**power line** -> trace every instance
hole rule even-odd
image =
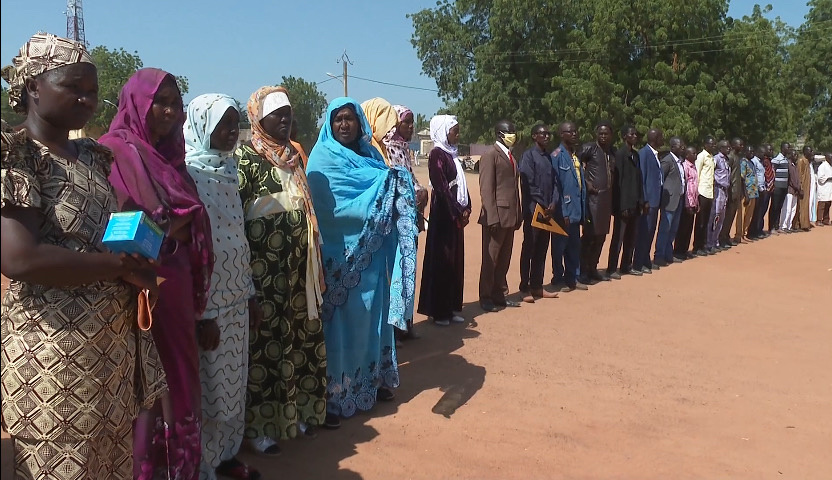
[[[401,88],[417,90],[433,92],[438,93],[437,89],[426,88],[422,87],[411,86],[399,84],[378,80],[366,78],[361,77],[352,75],[348,75],[348,77],[356,79],[384,85],[392,86]]]

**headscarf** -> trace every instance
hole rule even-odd
[[[439,148],[452,156],[456,168],[457,174],[455,181],[457,188],[456,197],[457,201],[461,206],[465,206],[469,205],[469,197],[467,183],[463,166],[458,156],[458,152],[457,147],[448,143],[448,133],[458,122],[457,117],[452,115],[435,115],[430,122],[430,135],[435,147]]]
[[[13,58],[12,65],[5,66],[2,70],[2,78],[9,83],[9,103],[15,112],[22,113],[26,112],[25,104],[21,102],[26,80],[37,76],[47,71],[71,64],[84,62],[93,64],[93,60],[82,43],[47,33],[37,33],[30,38],[28,42],[21,47],[18,55]]]
[[[233,159],[233,153],[235,149],[226,152],[211,148],[211,135],[229,108],[237,109],[237,102],[230,96],[223,94],[205,94],[194,98],[187,106],[187,117],[184,127],[185,153],[185,161],[190,167],[198,168],[206,174],[222,177],[236,177],[236,172],[225,167]]]
[[[155,146],[151,144],[150,128],[147,121],[155,95],[165,80],[174,78],[170,73],[154,68],[146,68],[137,71],[126,83],[119,94],[118,111],[110,126],[109,132],[100,138],[100,142],[113,150],[115,159],[109,179],[116,192],[120,208],[125,209],[138,208],[149,214],[157,223],[166,221],[171,215],[182,216],[193,214],[191,225],[190,261],[192,265],[195,309],[197,316],[203,313],[212,270],[212,248],[210,223],[204,206],[184,163],[185,154],[183,128],[184,113],[178,120],[171,133]]]
[[[404,106],[398,105],[394,105],[393,107],[397,114],[399,119],[399,123],[387,132],[382,141],[387,153],[386,159],[389,166],[402,166],[407,168],[413,175],[410,154],[409,143],[398,134],[398,124],[403,121],[408,114],[412,114],[411,110]],[[418,183],[415,176],[413,176],[415,184],[419,188]]]
[[[361,287],[359,294],[369,305],[375,295],[387,293],[377,291],[377,282],[361,282],[362,276],[383,275],[389,279],[389,307],[384,316],[387,322],[400,328],[405,328],[406,321],[412,319],[415,288],[416,242],[418,232],[416,225],[415,198],[412,178],[405,168],[386,166],[379,150],[373,146],[367,134],[373,130],[356,100],[341,96],[330,103],[318,140],[310,155],[307,169],[312,195],[322,213],[319,219],[324,242],[322,248],[327,287],[322,308],[322,319],[330,320],[335,309],[347,303],[352,289]],[[333,136],[332,119],[344,107],[355,111],[361,129],[354,150],[343,145]]]
[[[390,166],[390,160],[383,145],[383,140],[387,134],[397,126],[399,122],[399,115],[390,103],[382,98],[376,97],[362,103],[361,107],[372,130],[366,133],[372,133],[371,141],[372,145],[380,152],[385,162]]]
[[[307,275],[307,279],[317,278],[317,281],[307,281],[307,288],[315,287],[314,291],[306,292],[314,297],[307,296],[310,318],[318,318],[317,308],[322,301],[322,292],[326,289],[321,261],[321,235],[305,171],[307,161],[307,157],[300,143],[289,140],[290,145],[297,151],[301,161],[289,156],[289,149],[268,134],[260,123],[264,117],[285,105],[291,107],[286,88],[278,86],[264,86],[253,93],[248,102],[247,108],[252,130],[251,144],[256,152],[276,167],[291,172],[296,185],[302,193],[309,233]],[[317,298],[317,302],[310,301],[311,298]]]

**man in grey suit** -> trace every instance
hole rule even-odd
[[[685,146],[681,138],[673,136],[669,142],[671,152],[661,159],[661,171],[663,179],[662,185],[661,208],[659,228],[655,246],[654,263],[662,267],[666,266],[674,262],[673,251],[673,243],[678,230],[684,205],[684,200],[686,189],[686,180],[683,163]]]
[[[520,307],[519,303],[505,299],[508,292],[507,275],[511,259],[514,233],[522,224],[523,220],[519,195],[519,169],[516,160],[510,150],[516,139],[516,131],[513,122],[502,120],[495,125],[496,144],[480,158],[479,179],[482,207],[478,222],[483,228],[482,260],[479,284],[479,300],[481,308],[488,313],[494,311],[499,307]]]

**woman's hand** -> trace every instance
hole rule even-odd
[[[418,189],[416,192],[416,202],[417,208],[422,209],[427,205],[428,201],[428,192],[423,189]]]
[[[205,351],[213,351],[219,346],[220,340],[220,331],[216,321],[216,319],[205,319],[197,322],[197,338],[200,348]]]
[[[253,297],[249,299],[249,324],[250,330],[258,330],[263,321],[264,315],[262,308],[256,298]]]
[[[140,289],[148,289],[152,297],[157,297],[159,291],[154,261],[135,253],[131,254],[122,253],[118,255],[121,263],[121,268],[124,273],[119,277],[124,281],[136,286]]]

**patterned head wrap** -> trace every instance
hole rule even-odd
[[[401,105],[393,105],[394,110],[396,111],[399,116],[399,120],[400,122],[404,121],[407,115],[409,114],[413,115],[413,114],[412,110],[405,106]]]
[[[13,64],[2,68],[2,78],[9,83],[9,103],[15,112],[25,113],[26,106],[22,99],[26,80],[37,76],[47,71],[63,66],[80,62],[93,63],[92,58],[81,43],[49,33],[38,33],[31,37],[27,43],[22,46],[18,55],[12,60]]]

